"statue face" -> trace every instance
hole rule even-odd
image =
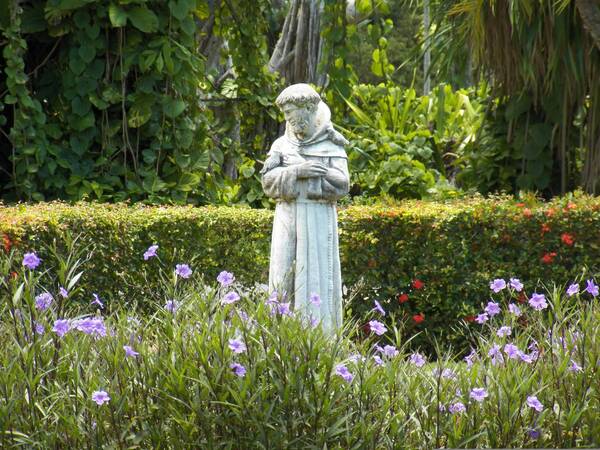
[[[311,104],[302,105],[302,106],[289,103],[282,106],[282,111],[286,121],[290,126],[293,132],[300,141],[313,135],[315,114],[316,108]]]

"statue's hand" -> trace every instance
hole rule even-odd
[[[302,163],[297,166],[297,174],[298,178],[306,178],[317,177],[326,175],[328,170],[326,166],[320,163],[312,161],[309,161]]]

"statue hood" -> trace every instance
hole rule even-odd
[[[299,140],[293,132],[289,123],[286,124],[285,137],[290,143],[298,147],[300,153],[309,154],[309,151],[306,147],[328,140],[332,140],[334,137],[344,142],[334,142],[336,146],[340,147],[344,157],[346,156],[342,146],[348,142],[338,132],[334,130],[331,120],[331,112],[329,108],[324,102],[320,101],[317,107],[315,122],[315,131],[312,136],[305,139]],[[330,155],[334,157],[339,155]]]

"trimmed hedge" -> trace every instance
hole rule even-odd
[[[580,194],[543,203],[530,198],[525,205],[510,197],[485,198],[477,197],[445,202],[408,201],[390,205],[352,206],[339,209],[342,272],[352,313],[360,315],[373,308],[373,301],[378,300],[385,309],[405,318],[408,334],[422,329],[435,336],[455,337],[454,327],[470,320],[489,299],[489,282],[496,278],[518,277],[525,285],[526,295],[530,295],[540,284],[562,283],[584,276],[591,277],[600,270],[600,199]],[[4,233],[6,247],[12,242],[20,254],[14,261],[15,270],[19,270],[23,252],[35,250],[44,259],[46,250],[42,244],[61,237],[64,230],[82,234],[81,242],[95,245],[93,257],[86,263],[87,271],[82,279],[85,289],[80,294],[82,301],[90,302],[92,291],[111,302],[140,299],[140,290],[149,300],[159,280],[154,259],[144,261],[142,255],[151,244],[158,243],[160,258],[171,268],[177,263],[189,263],[197,275],[201,273],[212,283],[220,270],[230,270],[244,283],[267,283],[272,211],[232,207],[166,207],[142,205],[52,202],[32,205],[0,206],[0,232]]]

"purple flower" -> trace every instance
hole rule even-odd
[[[185,279],[189,278],[193,272],[187,264],[177,264],[176,267],[175,274]]]
[[[237,310],[237,313],[240,318],[243,322],[247,322],[249,321],[249,317],[247,313],[245,311],[241,310]]]
[[[338,364],[335,369],[335,374],[341,376],[346,382],[350,382],[353,380],[354,376],[352,375],[344,364]]]
[[[278,302],[278,293],[277,291],[273,291],[265,302],[267,304],[277,304]]]
[[[242,339],[236,338],[234,339],[229,339],[229,347],[234,353],[238,354],[246,352],[247,349],[245,344]]]
[[[231,291],[225,295],[221,301],[222,304],[231,304],[236,302],[240,300],[240,297],[235,291]]]
[[[480,315],[479,313],[475,319],[475,321],[479,324],[484,324],[487,320],[488,322],[489,317],[487,313],[481,313]]]
[[[353,363],[357,363],[360,359],[360,361],[364,361],[366,359],[363,357],[358,353],[357,353],[350,356],[349,356],[348,360]]]
[[[465,361],[468,367],[472,367],[474,363],[473,361],[477,356],[477,352],[473,349],[472,349],[470,354],[465,357],[464,358]]]
[[[39,335],[43,335],[45,331],[45,326],[37,322],[34,322],[34,327],[35,333]]]
[[[90,305],[99,305],[97,306],[101,309],[105,308],[103,303],[100,299],[98,295],[95,293],[93,293],[94,300],[92,301]]]
[[[69,294],[67,290],[63,287],[61,286],[59,289],[59,293],[62,297],[66,299],[67,298]]]
[[[127,323],[132,325],[135,327],[140,325],[140,321],[137,317],[133,316],[128,316],[127,319]]]
[[[490,301],[484,309],[487,314],[491,317],[500,313],[500,309],[499,304],[494,302]]]
[[[528,303],[529,303],[532,308],[538,311],[541,310],[546,309],[548,306],[544,294],[541,294],[533,293],[531,298]]]
[[[92,393],[92,399],[97,405],[101,405],[110,401],[110,398],[106,391],[96,391]]]
[[[97,318],[86,318],[78,320],[73,323],[73,328],[84,333],[88,335],[92,335],[96,337],[106,337],[106,328],[102,317]]]
[[[496,365],[501,364],[505,361],[501,353],[500,346],[496,344],[495,343],[489,351],[488,352],[488,356],[492,357],[491,361],[493,365]]]
[[[456,374],[452,369],[447,368],[442,370],[441,377],[445,379],[455,380],[457,379],[457,375]]]
[[[519,279],[515,278],[510,278],[510,286],[517,292],[521,292],[523,288],[523,285]]]
[[[490,284],[490,289],[491,289],[496,293],[500,292],[501,290],[505,289],[506,285],[506,283],[504,279],[494,279]]]
[[[283,316],[285,315],[288,316],[292,316],[292,312],[290,309],[290,302],[285,302],[287,303],[279,303],[277,306],[277,313]]]
[[[234,282],[234,276],[232,273],[225,271],[221,271],[217,277],[217,281],[219,282],[222,287],[226,287],[230,285]]]
[[[391,358],[397,356],[399,353],[395,346],[389,345],[385,345],[383,349],[383,354],[387,357]]]
[[[458,414],[466,411],[466,409],[465,405],[461,402],[458,402],[451,404],[448,409],[448,411],[452,414]]]
[[[379,302],[375,300],[374,302],[375,306],[373,309],[373,311],[377,311],[379,313],[383,316],[387,315],[386,314],[385,310],[384,310]]]
[[[420,368],[421,367],[426,364],[426,359],[419,353],[413,353],[410,357],[410,359],[411,363]]]
[[[384,324],[378,321],[374,320],[373,320],[369,322],[369,329],[376,334],[380,336],[384,334],[387,330]]]
[[[593,280],[587,280],[586,283],[587,285],[585,291],[592,295],[593,297],[597,297],[599,294],[599,287],[595,284]]]
[[[70,327],[69,320],[65,319],[59,319],[54,322],[54,325],[52,331],[54,331],[59,337],[63,337],[70,329]]]
[[[310,323],[312,328],[316,328],[320,321],[318,318],[311,317]]]
[[[131,346],[125,345],[124,344],[123,348],[127,357],[136,357],[140,354],[134,350]]]
[[[510,326],[502,326],[497,332],[497,336],[501,337],[505,337],[510,335],[512,334],[512,330]]]
[[[52,295],[47,292],[45,292],[35,297],[35,305],[36,309],[43,311],[50,307],[51,303],[52,303],[53,299]]]
[[[230,368],[234,371],[235,375],[239,377],[244,377],[244,376],[246,373],[246,368],[242,365],[238,363],[232,363],[231,365],[230,363]]]
[[[567,294],[568,296],[572,296],[578,293],[579,293],[579,291],[580,287],[578,283],[574,283],[570,285],[567,290]]]
[[[579,365],[578,365],[576,361],[572,360],[571,359],[571,364],[568,368],[569,371],[574,372],[579,372],[583,371],[583,368]]]
[[[532,339],[532,341],[528,346],[528,350],[537,351],[539,350],[537,341],[534,339]]]
[[[433,369],[432,373],[434,377],[440,377],[446,379],[454,380],[458,378],[457,377],[456,373],[452,370],[448,368],[442,369],[435,367],[437,368]]]
[[[504,346],[504,351],[510,359],[518,359],[520,356],[520,351],[517,346],[511,343],[509,343]]]
[[[533,351],[529,354],[527,354],[519,350],[517,354],[517,355],[521,360],[522,361],[528,364],[532,364],[537,359],[539,355],[537,351]]]
[[[508,306],[509,312],[517,317],[520,317],[522,313],[520,307],[513,303],[510,303]]]
[[[178,302],[175,300],[168,300],[164,306],[164,308],[168,311],[172,313],[175,313],[180,306],[179,302]]]
[[[542,404],[538,399],[536,396],[528,396],[527,399],[527,405],[532,408],[536,410],[537,412],[541,412],[544,408]]]
[[[487,391],[483,388],[475,388],[471,390],[470,394],[470,398],[478,402],[483,402],[486,397],[488,397],[488,395]]]
[[[382,360],[380,356],[376,355],[374,355],[373,358],[374,359],[376,364],[380,366],[384,365],[385,364],[383,360]]]
[[[37,256],[35,252],[28,252],[30,253],[25,253],[22,264],[26,267],[33,270],[34,269],[40,264],[41,260]]]
[[[321,299],[319,295],[318,294],[313,292],[310,296],[310,303],[316,307],[320,307],[321,303]]]
[[[143,255],[144,260],[148,260],[152,257],[158,256],[156,254],[156,252],[159,246],[157,245],[151,245],[145,252]]]
[[[528,436],[533,440],[538,440],[541,435],[541,434],[538,430],[534,429],[529,429],[528,432]]]

